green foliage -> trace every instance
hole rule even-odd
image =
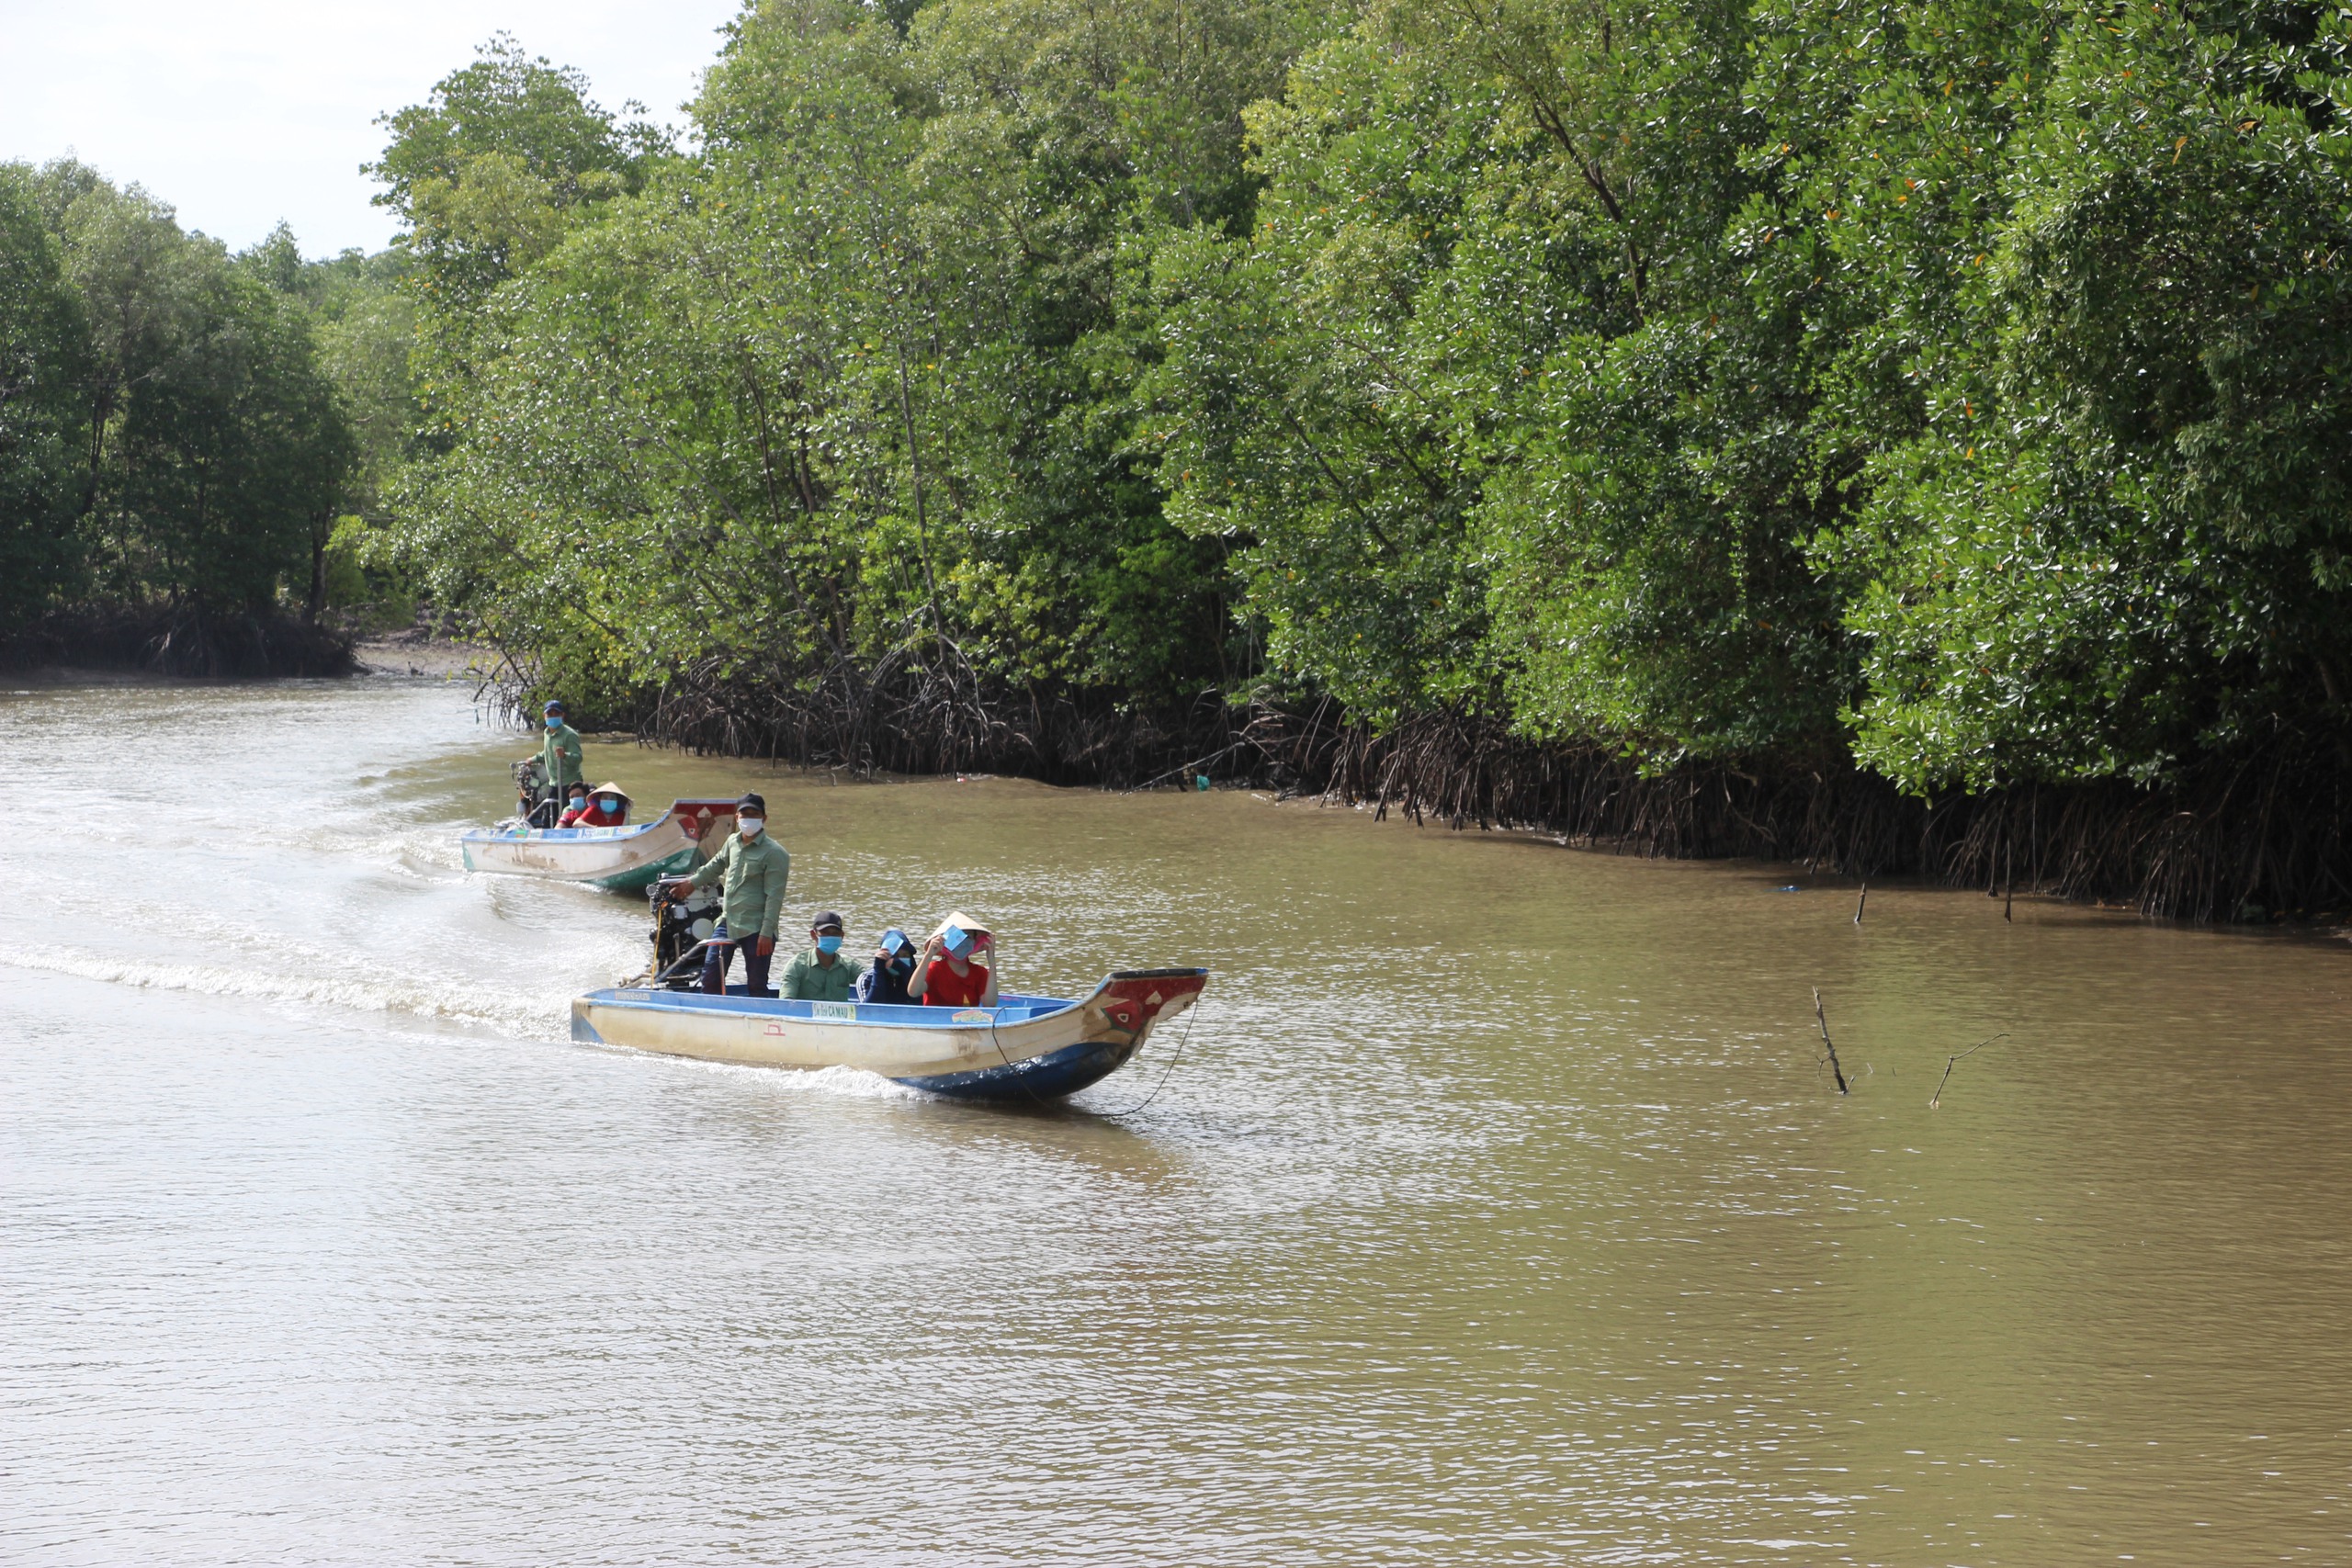
[[[405,474],[395,536],[439,596],[579,690],[618,695],[702,671],[806,689],[951,655],[1008,689],[1167,708],[1197,695],[1329,694],[1377,726],[1442,709],[1498,719],[1535,740],[1608,745],[1652,768],[1695,757],[1864,763],[1914,791],[2106,777],[2149,781],[2289,735],[2351,739],[2352,539],[2347,539],[2352,11],[2315,5],[1986,0],[1673,0],[1625,12],[1578,0],[1442,0],[1348,13],[1277,0],[944,0],[890,10],[835,0],[767,0],[740,17],[705,85],[690,153],[594,108],[581,80],[499,40],[392,128],[379,175],[412,229],[406,285],[423,403],[406,403],[392,303],[315,315],[344,399],[373,475]]]
[[[1107,15],[1075,6],[939,4],[901,29],[861,6],[812,0],[745,14],[695,106],[702,152],[653,168],[635,195],[558,215],[563,227],[537,260],[487,292],[446,289],[429,262],[415,294],[433,348],[425,412],[435,456],[406,491],[402,536],[436,594],[582,691],[622,692],[692,668],[822,681],[949,655],[1005,683],[1089,689],[1144,703],[1181,700],[1224,679],[1229,646],[1222,548],[1183,535],[1162,517],[1154,449],[1137,445],[1134,389],[1158,345],[1120,306],[1144,298],[1130,255],[1172,227],[1245,220],[1254,182],[1238,160],[1241,107],[1278,85],[1292,13],[1261,5],[1143,6]],[[439,123],[405,110],[396,129]],[[416,162],[397,141],[386,167]]]
[[[169,210],[136,187],[119,189],[80,164],[59,163],[40,170],[0,167],[0,312],[6,347],[0,375],[0,615],[12,628],[63,604],[132,605],[160,601],[202,612],[268,611],[287,593],[316,604],[322,550],[354,465],[354,442],[339,400],[319,365],[303,296],[311,276],[285,230],[235,259],[214,242],[181,231]]]
[[[395,210],[410,226],[410,244],[425,272],[424,285],[461,300],[472,300],[552,249],[573,214],[641,187],[648,171],[668,150],[660,130],[640,120],[621,124],[585,97],[585,81],[579,73],[528,56],[509,35],[501,34],[477,51],[477,62],[437,83],[428,102],[380,118],[394,137],[381,162],[368,167],[387,187],[375,200]]]
[[[64,588],[79,560],[72,542],[78,467],[88,433],[81,388],[88,375],[91,345],[82,304],[67,280],[59,246],[43,221],[38,193],[28,170],[0,164],[0,630],[20,625]]]

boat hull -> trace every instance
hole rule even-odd
[[[1114,973],[1084,999],[1007,997],[995,1009],[957,1009],[811,1002],[625,987],[592,992],[573,1003],[571,1033],[575,1040],[714,1061],[809,1070],[846,1066],[937,1095],[981,1100],[1047,1100],[1078,1091],[1125,1065],[1159,1024],[1193,1005],[1206,978],[1203,969]]]

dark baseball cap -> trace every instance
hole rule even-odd
[[[844,930],[844,923],[841,915],[833,911],[829,910],[817,913],[811,920],[810,929],[813,933],[829,930],[838,932]]]
[[[561,700],[550,700],[544,704],[542,711],[544,716],[569,711]]]
[[[747,792],[738,800],[737,807],[739,814],[746,810],[763,815],[766,809],[763,796],[754,792]]]

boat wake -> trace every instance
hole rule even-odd
[[[569,1044],[569,998],[502,1004],[427,983],[287,974],[186,963],[155,963],[46,944],[0,946],[0,965],[137,988],[282,1003],[314,1005],[485,1030],[511,1039]],[[814,1071],[779,1071],[771,1067],[652,1055],[614,1047],[612,1054],[653,1064],[667,1071],[689,1070],[728,1075],[745,1075],[782,1092],[809,1093],[836,1098],[925,1101],[943,1098],[862,1069],[839,1065]]]
[[[694,1059],[614,1046],[603,1047],[615,1055],[644,1062],[666,1071],[695,1071],[745,1077],[783,1092],[816,1094],[842,1098],[955,1103],[948,1099],[864,1069],[839,1065],[813,1070],[779,1069],[774,1066]]]
[[[153,963],[58,946],[0,946],[0,964],[133,987],[273,1001],[316,1004],[384,1014],[396,1014],[484,1028],[517,1039],[560,1040],[568,1033],[568,998],[551,1005],[521,999],[504,1003],[472,992],[411,981],[301,975],[181,963]]]

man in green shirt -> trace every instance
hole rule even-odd
[[[690,879],[691,887],[722,885],[721,918],[726,936],[707,947],[702,989],[709,994],[724,994],[727,976],[738,949],[743,953],[748,988],[753,996],[766,996],[769,967],[778,932],[790,865],[789,853],[764,833],[764,799],[757,793],[746,793],[737,804],[736,831]],[[680,885],[671,896],[684,897],[687,885]]]
[[[582,736],[568,724],[566,705],[560,701],[549,701],[543,708],[544,739],[540,757],[546,782],[560,802],[570,785],[584,782]]]
[[[796,956],[786,971],[780,994],[786,999],[831,1002],[849,1002],[862,966],[840,953],[845,930],[841,915],[827,910],[815,916],[810,930],[811,946]]]

